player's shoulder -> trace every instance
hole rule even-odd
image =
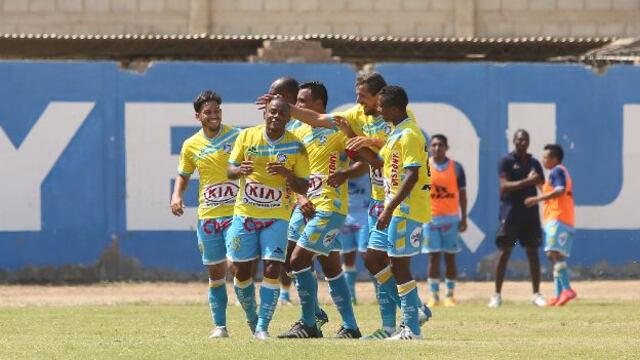
[[[202,129],[201,129],[196,132],[186,139],[184,140],[183,144],[183,148],[187,148],[196,147],[200,144],[204,144],[206,139]]]

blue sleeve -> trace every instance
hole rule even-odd
[[[555,167],[550,173],[549,178],[549,180],[554,189],[559,188],[566,188],[566,176],[563,170],[559,167]]]
[[[531,159],[532,161],[532,166],[534,171],[539,175],[540,179],[544,179],[544,173],[542,169],[542,167],[538,160],[532,157]]]
[[[456,161],[454,164],[455,164],[454,170],[456,175],[458,187],[459,189],[463,189],[466,188],[466,178],[464,170],[462,166]]]

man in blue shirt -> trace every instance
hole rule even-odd
[[[533,291],[532,304],[539,306],[546,306],[546,301],[539,292],[540,278],[540,266],[538,250],[541,245],[541,225],[538,206],[526,207],[524,201],[528,197],[537,195],[537,187],[543,183],[544,175],[540,163],[532,155],[527,153],[530,141],[528,131],[520,129],[515,132],[513,139],[515,150],[502,158],[499,165],[500,199],[499,227],[496,238],[496,244],[498,248],[499,258],[496,270],[495,293],[491,298],[488,307],[498,308],[502,304],[501,292],[508,261],[512,250],[517,241],[525,249],[528,257]]]

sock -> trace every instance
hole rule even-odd
[[[403,319],[405,325],[409,327],[413,334],[420,335],[419,316],[418,312],[420,305],[416,283],[413,279],[409,282],[396,286],[401,300]]]
[[[393,291],[389,291],[390,288],[395,289],[395,293],[397,297],[397,290],[394,277],[392,275],[390,267],[387,267],[374,276],[378,284],[378,300],[383,328],[395,329],[396,325],[396,312],[397,304],[394,300],[393,295]]]
[[[563,262],[557,262],[554,266],[554,271],[557,271],[560,284],[561,284],[562,290],[567,290],[571,289],[570,284],[569,276],[568,267],[566,262],[562,261]]]
[[[290,285],[285,285],[281,283],[280,286],[280,292],[279,299],[289,301],[290,299],[290,294],[289,289],[290,291]]]
[[[449,279],[445,278],[445,283],[447,290],[446,297],[453,297],[455,288],[455,279]]]
[[[226,312],[228,300],[226,288],[226,283],[224,278],[217,280],[209,279],[209,304],[214,326],[226,326]]]
[[[322,310],[319,305],[318,293],[319,293],[318,289],[318,285],[317,276],[315,271],[311,271],[312,276],[315,281],[313,283],[315,290],[314,289],[315,297],[315,302],[314,300],[315,308],[315,314],[319,316],[320,315],[322,314]]]
[[[315,320],[317,297],[317,281],[312,272],[310,267],[309,267],[294,273],[296,277],[296,284],[299,298],[301,303],[302,315],[301,321],[307,326],[315,326]]]
[[[554,278],[553,276],[554,282],[554,286],[555,284],[554,291],[555,297],[557,298],[559,297],[562,290],[562,285],[560,281],[560,279],[556,271],[554,271]]]
[[[350,299],[350,294],[346,278],[341,272],[339,275],[333,278],[327,278],[330,290],[330,294],[336,307],[342,318],[344,328],[354,330],[358,328]]]
[[[428,282],[432,296],[434,300],[439,301],[439,294],[440,286],[439,279],[437,278],[428,278]]]
[[[257,322],[257,308],[255,296],[255,286],[251,278],[244,281],[240,281],[234,277],[234,290],[239,301],[242,307],[245,312],[246,317],[249,322],[253,323]]]
[[[347,265],[343,266],[344,274],[348,287],[350,294],[350,299],[354,300],[356,299],[356,295],[355,291],[356,281],[357,271],[355,266],[345,266]]]
[[[256,327],[256,331],[267,331],[270,322],[273,317],[277,304],[280,290],[279,281],[277,278],[273,279],[264,277],[260,288],[260,305],[258,317],[258,322]]]

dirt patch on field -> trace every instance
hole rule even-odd
[[[85,286],[30,286],[18,285],[0,286],[0,306],[47,306],[108,305],[137,303],[172,304],[205,303],[207,300],[206,283],[113,283]],[[581,299],[606,301],[615,300],[640,300],[640,281],[593,281],[577,282],[573,284]],[[461,282],[457,284],[456,296],[459,301],[486,299],[493,293],[493,282]],[[531,294],[531,285],[527,282],[506,282],[503,288],[503,298],[507,301],[529,301]],[[375,298],[371,283],[361,282],[357,288],[359,301],[363,303],[373,302]],[[319,296],[321,303],[331,302],[326,283],[321,282],[319,288]],[[553,292],[551,282],[544,282],[542,288],[543,295],[550,296]],[[423,299],[427,300],[427,284],[422,282],[419,286]],[[235,301],[232,286],[228,286],[230,300]],[[295,289],[292,289],[292,299],[297,300]]]

